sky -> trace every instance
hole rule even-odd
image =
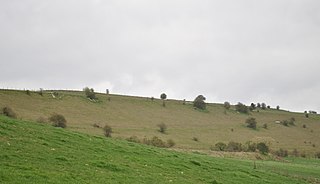
[[[91,0],[0,0],[0,88],[29,89],[74,89],[81,90],[87,86],[103,93],[109,88],[109,93],[160,98],[161,93],[166,93],[169,99],[183,99],[192,100],[200,93],[207,98],[207,102],[220,103],[228,101],[233,104],[241,102],[246,104],[264,102],[272,107],[278,105],[283,109],[294,111],[314,110],[320,112],[320,0],[200,0]]]

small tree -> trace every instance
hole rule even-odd
[[[103,129],[105,137],[106,136],[107,137],[111,137],[112,129],[109,125],[105,125]]]
[[[245,123],[247,124],[247,127],[254,129],[256,129],[256,125],[257,123],[255,119],[256,118],[248,118]]]
[[[266,128],[268,127],[266,123],[264,123],[263,126],[264,129],[268,129]]]
[[[280,106],[278,104],[276,107],[277,110],[280,110]]]
[[[43,89],[41,87],[38,92],[39,95],[42,96],[43,96]]]
[[[207,99],[202,95],[198,95],[193,102],[193,106],[199,109],[205,110],[206,108],[206,103],[204,101]]]
[[[257,149],[261,152],[259,153],[266,154],[269,152],[269,148],[265,143],[261,142],[257,144]]]
[[[87,98],[94,100],[96,99],[95,93],[93,88],[89,89],[91,88],[86,87],[82,90],[84,91]]]
[[[163,107],[165,107],[165,101],[167,97],[168,96],[164,93],[163,92],[160,96],[161,100],[162,98],[163,103]]]
[[[252,102],[250,106],[253,111],[256,107],[257,106],[253,103]]]
[[[235,106],[237,111],[241,113],[248,113],[248,107],[245,105],[239,102],[236,106]]]
[[[261,108],[261,104],[259,103],[257,103],[257,108]]]
[[[53,123],[51,124],[56,127],[66,128],[66,124],[67,122],[64,116],[60,114],[56,114],[56,113],[54,114],[49,117],[49,121]]]
[[[166,132],[167,128],[167,127],[164,123],[160,123],[159,125],[158,123],[159,131],[159,132],[164,133]]]
[[[267,107],[265,103],[262,103],[261,105],[261,109],[265,110]]]
[[[227,102],[224,102],[224,108],[227,110],[229,110],[231,106],[229,102],[225,101]]]

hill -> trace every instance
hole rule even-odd
[[[198,154],[189,154],[132,143],[125,141],[80,133],[66,129],[52,127],[50,125],[11,119],[0,115],[0,179],[1,183],[119,183],[239,183],[268,183],[299,184],[311,182],[318,183],[320,179],[319,160],[300,159],[290,160],[286,163],[267,161],[256,161],[257,169],[253,169],[253,161],[216,158]]]
[[[243,144],[248,141],[259,142],[267,142],[274,151],[280,148],[290,151],[296,149],[301,153],[305,153],[310,156],[314,156],[314,153],[320,151],[320,116],[311,114],[307,119],[303,113],[296,113],[280,110],[270,109],[251,112],[249,115],[236,112],[233,105],[226,113],[222,104],[207,104],[207,111],[203,111],[195,110],[190,103],[183,105],[183,102],[178,100],[166,100],[166,107],[162,107],[162,101],[159,99],[152,100],[149,98],[115,95],[97,94],[99,100],[95,102],[89,100],[84,96],[83,92],[71,91],[57,91],[59,95],[53,96],[51,91],[45,91],[42,97],[33,91],[29,96],[25,91],[20,91],[0,90],[0,107],[11,106],[21,119],[34,121],[41,117],[47,118],[53,113],[59,113],[64,115],[68,122],[68,129],[92,135],[103,135],[102,130],[93,126],[95,124],[102,126],[106,124],[110,125],[113,129],[112,137],[123,138],[127,138],[131,136],[136,136],[140,138],[147,137],[157,136],[164,140],[171,139],[176,142],[175,149],[209,151],[210,147],[218,142],[224,142],[235,141]],[[245,120],[250,117],[255,117],[258,123],[258,129],[254,130],[247,128],[245,124]],[[287,127],[276,123],[276,121],[287,120],[291,118],[295,118],[295,126],[291,126]],[[165,123],[168,129],[166,134],[159,133],[157,125],[161,123]],[[267,129],[262,128],[263,124],[267,124]],[[199,140],[194,142],[194,137]],[[307,128],[302,128],[304,124]]]

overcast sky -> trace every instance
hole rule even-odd
[[[248,104],[252,102],[264,102],[273,107],[277,105],[291,111],[320,110],[320,0],[314,0],[200,0],[72,0],[0,0],[0,88],[63,89],[81,89],[86,86],[92,87],[97,91],[103,92],[108,88],[111,93],[154,97],[159,97],[163,91],[171,98],[192,100],[199,94],[203,94],[209,102],[220,102],[228,101],[232,103],[242,102]]]

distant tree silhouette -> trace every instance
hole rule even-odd
[[[193,102],[193,106],[199,109],[205,110],[206,108],[206,103],[204,101],[207,99],[202,95],[198,95]]]
[[[163,103],[163,107],[165,107],[165,101],[167,97],[168,96],[164,93],[163,92],[160,96],[161,100],[162,98]]]
[[[229,102],[225,101],[227,102],[224,102],[224,107],[226,110],[230,109],[231,106]]]

